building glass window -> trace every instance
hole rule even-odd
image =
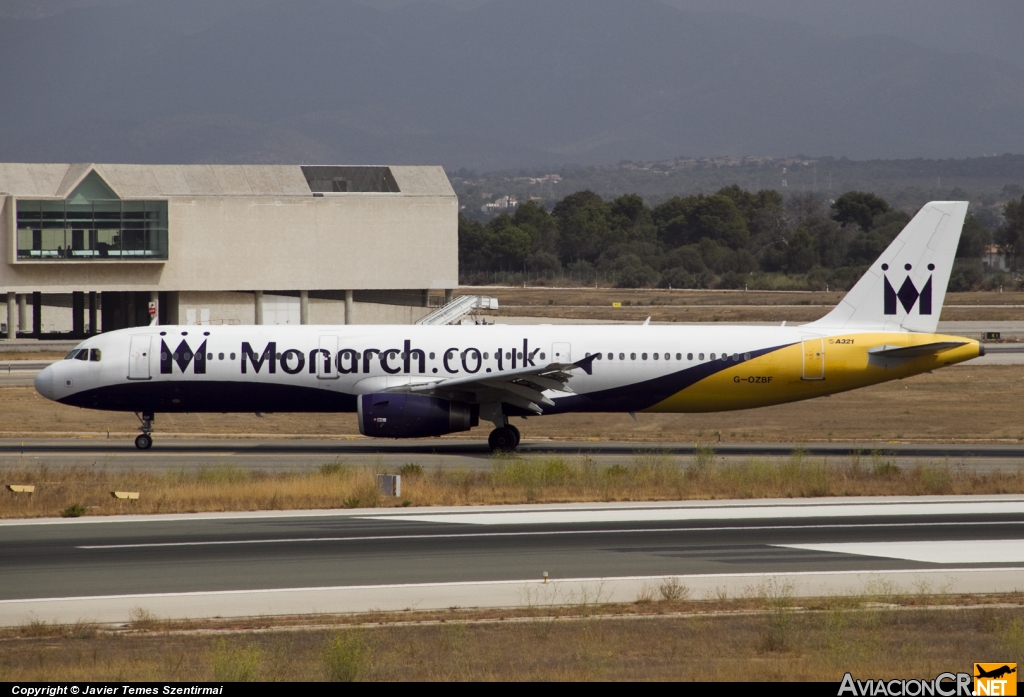
[[[124,201],[115,199],[87,200],[77,198],[63,201],[21,199],[16,202],[17,254],[18,261],[122,261],[168,259],[168,217],[166,201]]]

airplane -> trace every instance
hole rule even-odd
[[[1011,668],[1009,665],[1004,665],[989,671],[984,670],[977,664],[976,665],[977,675],[973,676],[976,678],[989,678],[998,679],[1002,677],[1016,672],[1016,667]]]
[[[494,424],[487,441],[493,451],[511,451],[519,445],[520,433],[509,419],[575,412],[666,413],[714,412],[754,408],[814,398],[915,375],[982,356],[985,348],[975,339],[935,333],[968,204],[964,202],[932,202],[925,205],[831,312],[817,321],[795,326],[623,325],[301,326],[143,326],[88,337],[65,357],[38,373],[34,387],[46,398],[81,408],[135,412],[141,423],[135,443],[140,450],[151,447],[155,414],[162,412],[356,412],[361,434],[389,439],[433,437],[468,430],[485,420]]]

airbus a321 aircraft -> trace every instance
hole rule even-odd
[[[156,412],[357,412],[360,432],[366,436],[394,438],[431,437],[470,429],[483,420],[495,424],[488,441],[493,450],[512,450],[519,444],[519,431],[508,419],[574,412],[708,412],[744,409],[808,399],[906,377],[972,359],[984,353],[978,340],[935,334],[968,203],[934,202],[926,204],[832,312],[818,321],[796,326],[621,325],[447,326],[150,326],[119,330],[92,337],[38,375],[34,384],[41,395],[64,404],[84,408],[135,412],[142,421],[136,447],[149,449]]]

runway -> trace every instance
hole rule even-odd
[[[635,599],[644,586],[675,577],[694,593],[738,595],[764,592],[765,584],[786,584],[795,595],[869,591],[873,582],[919,591],[992,592],[1024,589],[1024,496],[980,496],[621,504],[601,504],[245,513],[0,521],[0,625],[18,624],[33,618],[49,621],[126,621],[134,607],[165,617],[228,616],[486,605],[494,606]]]
[[[226,465],[277,471],[308,469],[333,462],[374,466],[393,472],[410,461],[426,468],[488,470],[494,459],[483,440],[440,439],[396,441],[353,436],[327,439],[279,438],[210,438],[206,439],[162,438],[158,436],[152,450],[138,451],[130,438],[104,438],[0,439],[0,467],[44,465],[55,467],[103,467],[109,469],[187,469]],[[1024,464],[1024,444],[926,444],[885,442],[773,443],[725,443],[709,443],[719,461],[742,461],[752,458],[790,458],[796,450],[807,456],[845,463],[858,456],[867,465],[876,457],[885,457],[900,466],[920,464],[941,464],[967,468],[980,472],[1017,472]],[[557,441],[524,439],[518,450],[523,457],[589,458],[603,466],[636,464],[638,458],[666,456],[680,458],[684,464],[693,460],[698,446],[693,443],[661,443],[618,441]]]

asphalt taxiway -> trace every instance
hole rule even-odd
[[[126,621],[138,607],[161,617],[198,617],[516,605],[634,600],[639,592],[674,578],[696,595],[738,595],[785,591],[797,595],[872,592],[872,584],[920,592],[1004,592],[1024,589],[1024,496],[966,496],[626,504],[595,504],[209,514],[0,521],[0,626],[30,621]]]

